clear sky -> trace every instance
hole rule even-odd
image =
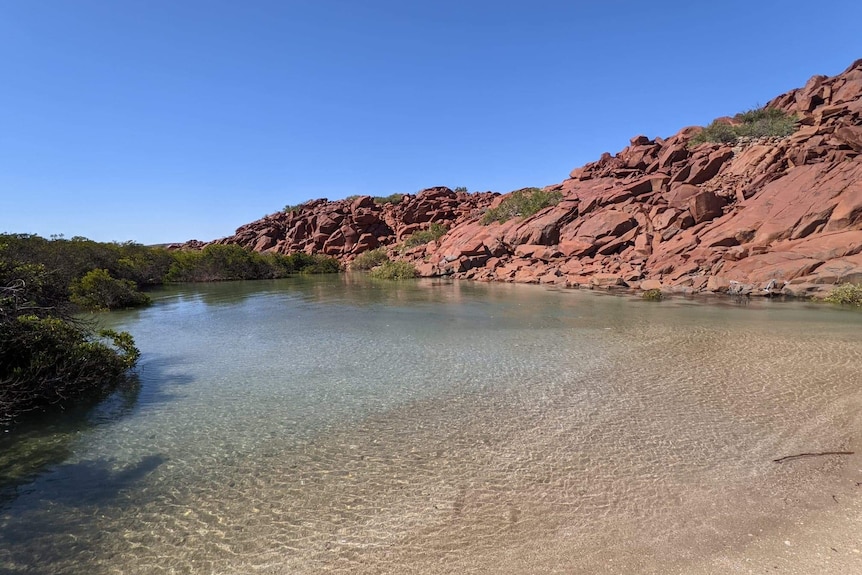
[[[309,198],[410,193],[436,185],[503,192],[562,181],[572,168],[622,149],[634,135],[670,136],[681,128],[754,107],[818,74],[836,75],[862,55],[862,3],[858,0],[805,1],[655,1],[245,0],[0,0],[0,231],[146,243],[213,239],[232,234],[236,227]]]

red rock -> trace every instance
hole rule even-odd
[[[618,236],[626,232],[635,227],[637,222],[629,214],[613,209],[608,209],[589,216],[577,229],[577,238],[581,241],[587,241],[594,240],[609,236]]]
[[[591,276],[589,283],[595,287],[606,288],[622,286],[626,286],[625,282],[621,276],[615,274],[603,273],[596,273]]]
[[[823,260],[810,258],[793,254],[769,252],[757,255],[753,255],[737,262],[730,263],[723,269],[723,273],[727,278],[736,280],[745,283],[762,283],[771,279],[788,280],[810,274],[823,264]]]
[[[675,209],[671,208],[664,210],[653,219],[652,223],[655,230],[660,231],[667,228],[676,220],[678,213]]]
[[[635,252],[644,256],[649,256],[652,252],[652,234],[646,233],[640,233],[635,237],[634,246]]]
[[[729,290],[731,285],[731,281],[725,278],[716,276],[708,276],[707,283],[705,289],[707,291],[715,293],[724,293]]]
[[[677,184],[671,188],[671,190],[666,199],[669,206],[678,209],[683,209],[687,208],[688,200],[701,192],[701,188],[691,184]]]
[[[361,253],[379,247],[379,243],[377,239],[374,234],[368,233],[363,233],[358,239],[353,251],[356,253]]]
[[[825,226],[824,231],[827,232],[844,229],[853,226],[858,226],[862,221],[862,179],[852,179],[842,192]],[[858,174],[862,175],[861,170]]]
[[[478,222],[484,210],[505,198],[495,193],[468,194],[438,187],[404,195],[398,205],[378,205],[368,196],[333,202],[313,200],[292,213],[277,213],[238,228],[234,235],[217,241],[281,253],[327,253],[347,261],[366,250],[390,245],[435,221],[450,229],[439,241],[412,248],[402,256],[419,266],[423,275],[451,274],[476,280],[525,281],[571,285],[586,284],[592,276],[598,284],[661,282],[687,292],[704,289],[723,291],[731,281],[759,289],[768,279],[791,280],[791,290],[818,290],[818,286],[860,277],[862,245],[862,59],[838,77],[815,77],[804,87],[773,99],[768,106],[798,114],[802,126],[790,138],[753,140],[736,145],[703,144],[692,150],[687,146],[700,127],[685,128],[667,139],[636,137],[618,155],[604,154],[599,160],[572,171],[570,178],[545,189],[562,192],[565,200],[531,217],[483,226]],[[189,242],[186,247],[199,249],[206,244]]]
[[[693,164],[685,183],[696,185],[701,184],[713,178],[719,171],[724,163],[733,156],[733,152],[728,146],[714,151],[697,163]]]
[[[271,248],[276,245],[276,240],[269,236],[262,236],[257,238],[254,245],[253,250],[257,251],[262,252]]]
[[[687,203],[688,209],[696,224],[712,220],[723,214],[722,209],[728,202],[723,198],[710,191],[703,190],[688,199]]]
[[[660,290],[664,287],[661,281],[656,279],[645,279],[640,282],[638,288],[644,291],[654,290],[656,289]]]
[[[862,284],[862,254],[856,254],[851,256],[829,260],[816,269],[812,277],[812,283],[819,284],[832,284],[849,283]]]
[[[553,245],[559,242],[561,228],[573,220],[578,214],[577,210],[578,202],[559,203],[559,205],[547,208],[535,215],[520,222],[506,234],[503,241],[509,245],[530,244]]]

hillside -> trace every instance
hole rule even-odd
[[[798,124],[791,135],[782,137],[749,137],[726,143],[692,143],[704,128],[689,127],[666,139],[637,136],[617,155],[605,154],[597,161],[573,170],[567,179],[543,190],[560,193],[561,201],[529,217],[482,225],[482,214],[506,201],[507,196],[492,193],[470,194],[437,187],[404,197],[399,204],[378,204],[368,196],[332,202],[315,200],[294,211],[274,214],[244,226],[217,243],[235,243],[260,251],[325,253],[348,262],[364,250],[393,245],[436,222],[450,230],[441,239],[392,255],[415,263],[421,276],[447,276],[486,281],[516,281],[570,286],[619,287],[695,292],[816,294],[844,281],[862,283],[862,62],[858,61],[836,77],[814,76],[804,86],[772,99],[765,107],[796,116]],[[720,127],[740,124],[740,118],[724,118],[714,124]]]

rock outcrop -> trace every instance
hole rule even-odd
[[[398,203],[377,203],[371,196],[361,196],[330,202],[324,199],[309,201],[293,210],[272,214],[237,229],[234,235],[211,243],[236,244],[256,251],[286,254],[300,252],[325,254],[348,262],[362,252],[382,246],[395,244],[417,231],[427,229],[435,222],[449,229],[469,220],[477,218],[498,194],[489,192],[476,194],[452,191],[444,186],[424,190],[415,195],[405,194]],[[197,249],[203,246],[194,240],[182,246]]]
[[[774,99],[766,105],[798,116],[799,127],[790,137],[743,139],[733,144],[689,144],[703,128],[689,127],[666,139],[637,136],[617,155],[604,154],[599,160],[573,170],[567,180],[544,189],[562,192],[562,201],[527,218],[481,225],[483,209],[502,198],[490,193],[466,194],[439,187],[426,190],[395,205],[377,206],[369,196],[337,202],[315,201],[293,214],[276,214],[245,226],[220,243],[236,243],[258,250],[318,252],[348,260],[365,250],[395,243],[436,221],[450,229],[441,239],[398,255],[414,262],[422,276],[451,276],[475,280],[544,283],[569,286],[655,288],[670,290],[803,295],[827,290],[836,283],[862,281],[862,59],[835,77],[815,76],[804,86]]]

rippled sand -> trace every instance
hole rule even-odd
[[[586,573],[862,573],[862,445],[858,444],[862,425],[862,320],[805,310],[721,309],[519,289],[504,293],[508,308],[479,305],[484,293],[438,302],[418,313],[392,305],[368,308],[312,298],[307,318],[282,301],[297,322],[313,321],[322,335],[331,321],[357,320],[356,332],[317,347],[329,356],[326,366],[297,359],[277,372],[299,379],[273,384],[265,375],[272,358],[248,360],[249,350],[210,364],[170,391],[179,395],[171,402],[144,404],[138,413],[92,431],[69,461],[42,475],[0,513],[0,567],[11,573],[272,573]],[[856,451],[855,455],[812,457],[775,464],[776,457],[811,451]],[[198,321],[215,331],[220,320],[211,305]],[[197,383],[221,373],[224,380],[210,390]],[[242,377],[221,372],[240,360]],[[274,310],[258,301],[268,317]]]

